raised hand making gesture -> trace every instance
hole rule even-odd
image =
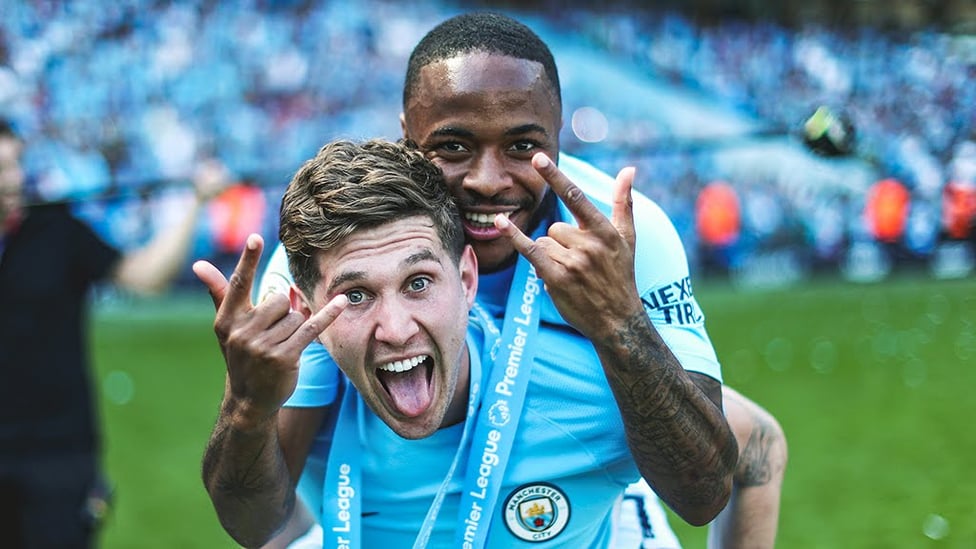
[[[538,153],[532,159],[533,165],[577,219],[578,227],[561,221],[549,226],[547,235],[533,241],[501,215],[495,218],[496,227],[510,238],[516,250],[527,258],[535,266],[538,276],[545,282],[547,291],[564,319],[594,342],[619,332],[624,327],[621,323],[643,312],[634,278],[635,238],[631,193],[635,170],[629,167],[621,170],[617,176],[613,197],[612,219],[607,219],[573,182],[568,179],[544,153]]]
[[[227,367],[228,383],[225,401],[233,401],[237,418],[247,424],[253,424],[269,418],[278,410],[294,389],[298,373],[298,360],[302,350],[318,336],[343,310],[347,302],[345,295],[337,296],[318,312],[307,318],[301,313],[291,309],[288,297],[280,294],[271,294],[257,305],[251,303],[252,287],[256,270],[263,247],[263,239],[257,235],[250,235],[239,261],[228,281],[213,264],[200,260],[193,265],[194,274],[208,287],[216,308],[214,327]]]
[[[209,290],[216,309],[214,328],[226,364],[227,374],[221,411],[205,452],[203,468],[204,482],[216,505],[237,511],[221,515],[225,526],[239,532],[242,540],[259,544],[288,517],[294,504],[294,487],[305,456],[286,456],[279,442],[278,411],[296,387],[300,354],[342,311],[348,303],[344,295],[337,296],[317,312],[309,316],[291,309],[289,298],[281,294],[271,294],[256,305],[251,302],[253,281],[263,246],[263,239],[257,235],[250,235],[237,265],[229,280],[211,263],[200,261],[193,264],[193,271]]]
[[[578,226],[563,222],[552,223],[546,235],[532,240],[502,215],[495,217],[495,226],[511,240],[515,249],[532,263],[562,317],[591,341],[598,355],[624,422],[628,444],[644,479],[690,523],[705,524],[718,512],[728,496],[737,449],[721,410],[721,386],[713,377],[686,372],[645,313],[635,280],[635,233],[631,192],[635,169],[625,167],[616,177],[609,220],[585,195],[582,190],[565,176],[543,152],[533,156],[531,163],[573,215]]]

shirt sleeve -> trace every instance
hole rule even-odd
[[[319,343],[313,341],[303,352],[300,359],[298,382],[295,390],[284,406],[295,407],[318,407],[332,404],[335,400],[340,380],[340,370],[325,347]]]
[[[637,249],[635,263],[635,274],[639,291],[644,307],[656,329],[686,370],[707,375],[721,382],[722,378],[721,369],[715,351],[705,328],[705,316],[695,297],[685,251],[679,237],[670,220],[656,204],[641,195],[637,195],[634,202],[637,237]]]

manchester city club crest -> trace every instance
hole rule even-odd
[[[531,542],[543,542],[552,539],[564,530],[570,518],[570,504],[565,494],[556,486],[546,483],[525,484],[512,492],[505,500],[505,523],[511,533],[520,539]]]

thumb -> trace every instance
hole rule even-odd
[[[192,270],[197,277],[208,289],[214,304],[215,310],[219,310],[227,291],[228,282],[219,269],[209,262],[200,260],[193,263]]]
[[[636,170],[634,167],[625,167],[618,174],[615,181],[611,218],[611,222],[621,236],[634,248],[636,239],[634,225],[632,188]]]

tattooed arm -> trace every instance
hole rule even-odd
[[[277,436],[277,414],[255,421],[249,420],[234,399],[225,398],[220,414],[205,451],[202,469],[204,484],[211,497],[221,523],[227,532],[244,547],[257,547],[267,541],[285,522],[292,510],[295,500],[294,484],[285,461]]]
[[[732,474],[737,458],[737,444],[721,411],[721,385],[711,377],[685,371],[653,327],[642,309],[614,336],[594,340],[596,348],[623,419],[632,454],[643,476],[663,501],[688,522],[694,525],[702,525],[713,519],[725,506],[731,492]]]
[[[772,549],[775,545],[780,507],[781,490],[786,468],[788,451],[786,438],[783,429],[772,414],[726,385],[723,389],[726,414],[740,447],[740,458],[734,477],[733,493],[729,503],[711,525],[709,531],[709,547],[715,549],[735,549],[739,548]]]
[[[226,365],[225,389],[219,415],[205,452],[203,464],[203,480],[222,525],[235,540],[246,547],[259,547],[286,523],[294,505],[296,484],[320,419],[325,408],[296,417],[297,412],[281,407],[296,388],[300,353],[332,322],[346,304],[345,297],[335,298],[319,311],[306,318],[303,313],[292,310],[288,297],[274,293],[253,306],[250,298],[253,278],[263,246],[261,236],[251,235],[232,276],[227,280],[213,264],[201,261],[193,265],[194,272],[208,288],[217,310],[213,327]]]
[[[273,417],[256,423],[247,419],[245,414],[236,412],[239,406],[226,399],[206,449],[203,462],[203,478],[221,522],[227,532],[244,547],[256,547],[265,543],[286,524],[295,507],[295,486],[303,468],[314,436],[327,411],[327,407],[303,408],[283,408]]]
[[[719,382],[706,376],[689,374],[667,346],[644,309],[635,279],[636,237],[631,189],[635,171],[627,167],[618,173],[613,192],[611,218],[607,218],[575,183],[571,181],[541,152],[531,159],[534,167],[575,218],[578,226],[563,222],[552,223],[546,235],[532,241],[502,215],[495,218],[495,226],[510,238],[516,250],[532,263],[562,317],[593,343],[625,424],[626,436],[638,469],[663,500],[686,521],[697,526],[711,521],[728,502],[737,455],[736,441],[722,412]],[[642,233],[642,238],[660,236],[669,239],[661,248],[666,253],[684,253],[674,229],[659,235]],[[684,256],[656,256],[657,263],[682,260]],[[656,280],[667,280],[659,272]],[[669,223],[661,211],[662,223]]]

